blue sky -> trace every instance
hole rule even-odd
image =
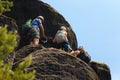
[[[69,23],[76,34],[78,42],[79,47],[80,46],[82,45],[88,52],[91,56],[93,61],[102,62],[106,64],[110,67],[112,78],[112,80],[120,80],[120,64],[119,60],[120,54],[120,0],[42,0],[45,2],[49,4],[54,8],[61,14],[64,16],[64,17]]]

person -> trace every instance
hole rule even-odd
[[[53,38],[53,43],[57,43],[57,48],[64,50],[68,52],[71,52],[72,50],[72,49],[68,41],[67,34],[67,30],[65,26],[61,26],[60,28],[55,35],[54,40]]]
[[[70,54],[77,56],[75,57],[79,58],[88,64],[90,63],[91,59],[91,57],[88,53],[83,46],[80,46],[77,50]]]
[[[34,45],[38,45],[40,41],[39,39],[44,39],[42,40],[46,41],[46,37],[43,25],[42,23],[44,22],[44,17],[43,16],[39,16],[37,17],[31,21],[30,27],[31,27],[30,33],[31,35],[30,44]]]
[[[76,56],[79,58],[84,61],[88,64],[90,63],[91,59],[91,57],[88,53],[84,48],[85,47],[79,47],[78,50],[82,51]]]

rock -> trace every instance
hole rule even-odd
[[[4,15],[0,15],[0,26],[3,27],[6,25],[7,25],[7,30],[9,31],[13,31],[13,32],[18,30],[18,26],[16,24],[15,20],[11,18]]]
[[[11,10],[10,12],[3,13],[6,15],[15,19],[17,23],[17,24],[19,27],[19,31],[18,31],[20,35],[20,37],[23,33],[24,35],[26,34],[21,32],[21,27],[27,20],[31,18],[32,19],[33,19],[38,16],[41,15],[45,18],[44,24],[43,24],[45,28],[45,32],[47,36],[47,37],[52,38],[56,35],[55,34],[60,27],[60,25],[65,25],[67,29],[68,33],[68,37],[70,44],[74,50],[75,49],[77,48],[77,41],[76,36],[72,29],[70,25],[61,14],[60,14],[53,8],[49,5],[45,3],[44,3],[40,0],[10,0],[13,1],[14,5]],[[21,41],[20,39],[20,43],[19,48],[24,47],[22,46],[28,45],[28,42],[25,41],[27,41],[26,37],[24,40],[24,37]],[[53,43],[48,43],[48,45],[50,45]]]
[[[99,79],[94,70],[88,65],[83,61],[75,57],[70,55],[64,51],[53,48],[41,48],[40,46],[34,47],[28,46],[26,46],[21,49],[15,52],[15,56],[14,61],[13,63],[16,65],[13,65],[13,70],[17,64],[26,57],[30,54],[32,54],[33,57],[32,62],[32,63],[28,69],[28,71],[36,70],[36,79],[34,80],[99,80]]]
[[[108,67],[109,66],[103,63],[99,63],[94,61],[93,60],[90,64],[93,69],[94,69],[100,80],[111,80],[110,68]]]
[[[17,31],[18,31],[18,27],[15,20],[13,18],[5,16],[6,15],[0,15],[0,27],[5,27],[6,25],[8,33],[9,31],[14,32],[18,35],[16,35],[16,40],[18,44],[16,45],[15,50],[17,49],[19,42],[20,38]]]
[[[32,63],[28,68],[27,71],[36,70],[36,79],[34,80],[111,80],[110,70],[108,66],[105,64],[103,64],[95,62],[91,62],[90,65],[87,64],[83,61],[82,60],[70,55],[64,51],[53,48],[44,48],[44,47],[40,45],[36,46],[32,46],[28,45],[28,39],[26,38],[21,38],[20,41],[19,45],[18,50],[7,57],[6,56],[6,61],[10,61],[13,65],[12,66],[13,71],[19,63],[20,62],[30,54],[33,56]],[[45,3],[44,3],[40,0],[11,0],[9,1],[13,1],[14,5],[11,10],[10,12],[3,13],[6,15],[12,18],[5,17],[7,18],[4,18],[0,15],[0,25],[5,25],[2,23],[8,24],[12,21],[16,20],[17,25],[18,25],[18,31],[20,35],[21,36],[26,34],[23,32],[21,32],[21,27],[29,18],[33,19],[39,15],[40,15],[44,16],[45,20],[44,24],[45,30],[47,37],[52,38],[53,38],[57,30],[59,29],[60,25],[65,25],[68,31],[68,37],[70,44],[74,50],[75,49],[77,48],[77,43],[76,36],[72,29],[70,25],[61,14],[60,14],[53,8],[49,5]],[[17,28],[17,27],[16,27],[12,25],[16,25],[15,23],[8,25],[11,26],[8,30],[16,30]],[[46,47],[51,47],[52,43],[48,43]]]

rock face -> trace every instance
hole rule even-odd
[[[24,58],[30,54],[32,54],[33,58],[32,63],[28,69],[28,71],[35,70],[36,70],[36,79],[34,80],[99,80],[99,79],[94,70],[88,65],[81,60],[73,56],[72,56],[65,52],[64,51],[53,48],[42,48],[39,46],[35,47],[27,46],[15,52],[15,56],[13,64],[14,63],[21,61]],[[16,65],[13,65],[13,70],[14,68],[14,67],[18,64],[14,64]]]
[[[32,19],[33,19],[38,16],[41,15],[45,18],[44,25],[45,30],[47,37],[53,38],[55,34],[61,25],[65,25],[67,29],[68,33],[68,38],[71,45],[73,49],[76,49],[77,47],[77,43],[76,36],[71,27],[69,23],[65,20],[63,16],[59,14],[56,10],[49,5],[39,0],[10,0],[14,2],[14,6],[12,8],[10,12],[3,13],[6,15],[15,19],[17,23],[17,24],[19,27],[19,33],[20,35],[24,34],[25,36],[25,33],[22,33],[20,29],[20,28],[22,25],[23,24],[27,21],[25,20]],[[26,44],[26,37],[25,39],[23,38],[20,43],[22,43],[23,45],[20,44],[20,48],[28,44],[27,42]]]
[[[94,69],[98,76],[100,80],[111,80],[111,76],[109,67],[105,64],[104,63],[100,63],[92,61],[90,64],[93,69]]]
[[[30,54],[32,54],[33,58],[32,60],[32,64],[28,67],[28,71],[35,70],[36,70],[36,79],[34,80],[111,80],[110,70],[108,66],[105,64],[91,61],[90,65],[86,64],[85,62],[80,59],[79,59],[76,57],[69,55],[69,53],[64,52],[64,51],[53,48],[45,48],[40,45],[36,46],[33,46],[27,45],[27,39],[25,38],[21,38],[19,45],[19,48],[22,48],[11,54],[5,59],[9,61],[14,64],[12,66],[13,71],[18,64],[20,62],[26,57]],[[64,19],[62,15],[61,15],[49,5],[38,0],[10,0],[14,2],[14,6],[11,11],[12,12],[3,13],[6,15],[16,20],[16,22],[18,26],[18,30],[21,37],[22,34],[26,34],[21,32],[21,25],[25,23],[29,18],[33,19],[37,16],[40,15],[44,16],[45,20],[44,24],[47,37],[53,37],[60,26],[61,25],[65,25],[68,31],[68,35],[69,41],[73,49],[76,49],[77,47],[77,43],[76,36],[68,22]],[[0,25],[11,23],[12,20],[9,18],[4,18],[0,16]],[[10,27],[9,31],[10,30],[16,30],[17,28],[17,27]],[[13,24],[11,24],[8,26],[13,26],[14,22]],[[46,45],[50,45],[52,44],[48,44]],[[10,21],[7,21],[8,20]],[[25,46],[26,45],[28,46]]]
[[[78,58],[70,55],[64,51],[53,48],[45,48],[40,45],[36,46],[31,46],[30,45],[23,47],[24,48],[17,50],[19,51],[14,52],[14,56],[13,54],[10,56],[8,58],[9,61],[14,64],[12,67],[14,71],[15,67],[19,64],[17,63],[20,62],[26,57],[30,54],[32,54],[33,60],[32,58],[32,63],[28,69],[28,71],[36,70],[36,79],[34,80],[111,80],[110,70],[108,66],[106,64],[102,63],[100,63],[92,61],[90,64],[91,65],[86,64],[85,62]]]
[[[11,18],[4,15],[0,15],[0,26],[3,26],[7,25],[7,30],[9,31],[13,31],[18,30],[18,26],[16,24],[15,20]]]

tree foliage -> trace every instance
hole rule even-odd
[[[6,27],[0,27],[0,80],[33,80],[35,77],[35,71],[29,72],[27,72],[27,67],[29,67],[31,63],[32,57],[30,54],[27,58],[24,58],[26,59],[22,62],[21,62],[15,70],[16,71],[12,71],[11,68],[11,64],[9,63],[4,63],[3,59],[5,55],[12,52],[13,51],[16,44],[16,37],[15,33],[9,32],[8,33]]]
[[[13,5],[13,3],[7,0],[0,0],[0,14],[4,13],[2,12],[10,11],[10,7],[14,6]]]
[[[12,52],[16,44],[16,36],[14,35],[10,32],[7,34],[6,35],[7,31],[6,27],[2,28],[1,26],[0,28],[0,59],[3,59],[4,55],[9,53]]]

